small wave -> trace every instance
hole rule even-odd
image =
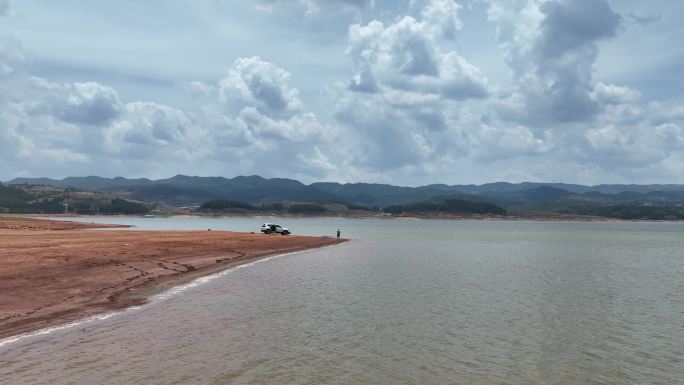
[[[53,332],[67,329],[95,321],[104,320],[125,312],[140,309],[142,306],[134,306],[121,310],[92,316],[65,324],[46,328],[31,332],[21,334],[3,339],[0,340],[0,348],[12,343],[26,338],[49,334]]]
[[[274,255],[258,259],[254,261],[229,268],[213,274],[197,278],[184,285],[177,286],[154,296],[150,297],[150,302],[156,302],[165,300],[170,298],[189,289],[202,285],[211,281],[229,274],[237,270],[248,267],[277,258],[310,251],[326,249],[338,245],[334,244],[305,250],[296,251]]]
[[[213,274],[197,278],[186,284],[174,287],[168,290],[150,297],[150,302],[157,302],[165,300],[177,295],[189,289],[202,285],[240,269],[248,267],[280,257],[297,253],[299,252],[290,252],[292,253],[287,253],[275,255],[232,267]]]

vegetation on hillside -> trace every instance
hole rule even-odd
[[[145,214],[149,212],[149,208],[142,204],[128,201],[120,198],[114,198],[110,203],[100,207],[99,209],[99,213],[104,214],[117,214],[138,215]]]
[[[26,185],[10,186],[0,185],[0,212],[27,214],[59,214],[63,213],[84,214],[144,214],[150,211],[146,205],[118,198],[112,198],[99,194],[88,192],[80,192],[70,188],[65,189],[52,187]]]
[[[382,210],[377,206],[371,207],[363,205],[355,204],[346,204],[348,210],[353,211],[378,212]]]
[[[319,214],[323,213],[327,210],[322,206],[314,204],[293,204],[287,208],[289,213],[298,214]]]
[[[257,206],[244,202],[232,200],[214,200],[203,203],[199,208],[199,211],[210,213],[235,213],[284,212],[292,214],[322,214],[327,211],[325,207],[319,204],[307,203],[297,203],[286,205],[282,203],[273,203]]]
[[[237,177],[233,179],[177,176],[169,179],[153,181],[145,179],[133,180],[122,178],[111,179],[95,177],[69,178],[59,181],[47,179],[19,179],[8,183],[20,183],[15,185],[0,185],[0,212],[53,214],[66,212],[80,214],[117,213],[145,213],[149,205],[136,200],[166,204],[165,212],[186,213],[201,205],[198,211],[207,213],[321,215],[367,216],[384,214],[422,216],[459,215],[512,215],[516,216],[561,215],[595,216],[622,219],[669,220],[683,220],[684,185],[609,185],[589,186],[535,183],[494,183],[482,185],[433,185],[418,187],[403,187],[379,184],[357,183],[346,184],[332,183],[315,183],[308,185],[289,179],[265,179],[258,176]],[[45,184],[30,184],[35,181]]]
[[[506,215],[507,213],[505,209],[492,203],[471,201],[459,199],[448,199],[441,202],[426,201],[401,205],[389,206],[384,208],[385,212],[395,215],[410,214],[455,214]]]
[[[11,186],[0,185],[0,212],[15,212],[25,207],[27,201],[31,199],[30,195],[21,190]]]
[[[276,202],[275,203],[265,204],[261,205],[260,208],[262,211],[271,212],[282,212],[287,211],[287,207],[284,204]]]
[[[245,202],[230,200],[214,200],[203,203],[198,210],[203,211],[242,211],[246,210],[253,211],[260,210],[257,207]]]
[[[684,220],[684,207],[678,206],[658,206],[644,205],[625,204],[621,205],[616,205],[597,207],[584,207],[565,210],[566,214],[587,215],[628,220]]]
[[[64,212],[64,198],[60,196],[51,197],[35,196],[17,187],[0,185],[0,212],[19,213],[25,214],[28,213],[40,213],[51,214]]]

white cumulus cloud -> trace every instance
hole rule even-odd
[[[146,36],[144,40],[124,39],[125,44],[102,44],[95,55],[84,49],[58,50],[38,42],[57,24],[37,24],[34,14],[54,11],[47,2],[39,10],[27,3],[8,14],[9,1],[0,0],[4,34],[0,38],[0,176],[8,179],[18,175],[61,176],[91,174],[158,177],[180,172],[219,175],[258,174],[315,180],[376,181],[406,184],[440,182],[489,181],[496,178],[548,180],[563,170],[569,181],[605,182],[648,175],[663,181],[684,170],[684,110],[676,82],[682,50],[657,31],[681,32],[674,16],[681,6],[663,1],[642,5],[605,0],[405,0],[396,2],[364,0],[262,0],[248,4],[223,0],[199,7],[172,3],[140,25],[103,25],[87,32],[85,26],[104,15],[97,7],[59,14],[65,47],[78,47],[84,36],[103,42],[122,36]],[[634,68],[619,55],[627,47],[634,57],[645,51],[646,61],[661,64],[656,75],[647,65]],[[169,20],[186,32],[166,48]],[[28,53],[15,36],[25,36],[34,52]],[[642,31],[645,37],[634,40],[652,45],[648,50],[630,41]],[[663,17],[639,22],[633,15],[652,15]]]
[[[522,103],[511,107],[509,115],[528,124],[542,124],[584,121],[591,119],[600,111],[600,106],[591,94],[594,88],[592,74],[598,53],[598,41],[615,36],[621,23],[621,17],[613,11],[605,0],[560,0],[556,1],[536,0],[512,1],[504,0],[492,0],[488,16],[497,26],[497,37],[505,59],[512,71],[518,86],[515,92],[520,95]]]
[[[248,105],[254,105],[261,111],[268,114],[294,113],[301,108],[301,103],[298,90],[289,86],[290,73],[257,57],[237,59],[228,73],[219,83],[219,90],[222,100],[228,103],[236,101],[232,97],[237,91],[237,97],[244,103]]]

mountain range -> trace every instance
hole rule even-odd
[[[149,179],[106,178],[96,176],[72,177],[61,179],[39,178],[17,178],[4,183],[11,185],[26,184],[41,185],[97,191],[120,197],[157,202],[175,206],[192,206],[216,199],[227,199],[257,204],[281,201],[328,201],[382,207],[436,199],[447,197],[492,202],[507,207],[538,205],[548,202],[582,202],[634,202],[679,204],[684,202],[684,185],[634,185],[606,184],[590,186],[576,184],[523,182],[519,183],[498,182],[479,185],[457,185],[435,184],[417,187],[405,187],[386,184],[317,182],[308,185],[292,179],[278,178],[267,179],[256,175],[230,178],[177,175],[171,178],[154,180]]]

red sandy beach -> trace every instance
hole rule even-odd
[[[213,231],[129,231],[115,230],[89,231],[88,228],[122,227],[71,222],[11,218],[0,218],[0,339],[50,326],[62,324],[92,315],[143,303],[149,295],[190,280],[266,256],[336,244],[345,241],[326,237],[287,236]]]

